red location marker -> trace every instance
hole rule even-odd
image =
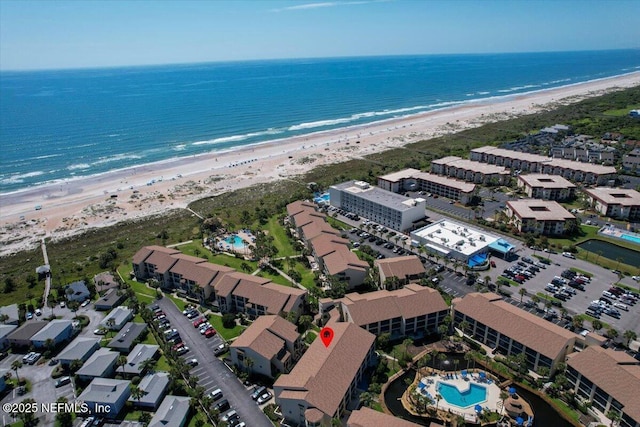
[[[325,347],[328,347],[332,341],[334,336],[334,331],[329,327],[325,327],[321,329],[320,333],[320,337]]]

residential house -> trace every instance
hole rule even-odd
[[[635,172],[640,170],[640,148],[636,148],[624,155],[622,159],[622,165],[624,170],[629,171]]]
[[[347,323],[329,323],[334,332],[334,338],[328,348],[319,340],[315,340],[290,373],[281,375],[274,384],[275,399],[287,423],[295,425],[316,426],[324,425],[332,419],[341,417],[350,401],[357,396],[356,386],[364,377],[365,370],[375,362],[375,353],[374,348],[375,336],[353,324]]]
[[[133,311],[126,307],[122,306],[118,306],[109,313],[100,323],[100,325],[111,330],[118,331],[122,329],[126,323],[130,321],[134,316]]]
[[[373,263],[378,269],[381,289],[393,290],[403,286],[409,283],[420,279],[425,276],[426,272],[425,267],[417,256],[413,255],[405,256],[377,260]]]
[[[500,296],[493,293],[470,293],[463,297],[454,299],[452,305],[454,312],[454,324],[470,336],[489,347],[496,348],[498,352],[507,356],[512,355],[524,354],[529,368],[535,371],[542,367],[548,368],[552,375],[558,364],[563,362],[568,354],[572,352],[577,335],[557,325],[519,308],[503,300]]]
[[[111,272],[106,271],[96,274],[93,279],[97,292],[101,293],[108,290],[119,287],[119,283]]]
[[[140,337],[144,335],[147,329],[147,325],[143,323],[128,322],[106,346],[121,353],[129,353],[135,344],[139,343]]]
[[[84,364],[94,352],[101,348],[100,343],[100,338],[86,337],[77,337],[72,341],[58,354],[57,358],[60,362],[61,366],[68,367],[73,361],[78,360]]]
[[[576,217],[568,211],[562,206],[554,201],[534,199],[529,200],[523,199],[521,200],[507,201],[506,206],[506,214],[510,221],[520,232],[554,236],[562,235],[570,232],[576,225]]]
[[[32,345],[31,341],[31,337],[45,327],[49,323],[44,321],[31,321],[25,323],[10,333],[7,337],[10,346],[15,347],[29,347]]]
[[[131,393],[130,386],[130,381],[102,378],[94,378],[91,382],[83,391],[78,398],[79,401],[83,401],[88,407],[90,413],[94,415],[111,419],[117,418],[120,412],[126,403]]]
[[[141,344],[137,344],[127,356],[127,361],[125,365],[117,369],[117,371],[122,373],[127,377],[139,376],[144,374],[144,362],[150,359],[154,360],[158,357],[159,351],[159,345]]]
[[[65,287],[65,291],[66,297],[68,301],[73,301],[82,302],[90,298],[90,293],[84,281],[77,281],[70,284]]]
[[[620,415],[619,426],[624,427],[640,427],[640,399],[638,399],[638,390],[640,390],[640,362],[622,351],[617,351],[596,346],[590,346],[582,351],[569,355],[567,362],[566,376],[572,390],[577,396],[591,403],[595,409],[606,415],[611,411]]]
[[[148,427],[181,427],[185,425],[190,411],[190,397],[168,395],[164,399],[155,414],[149,422]]]
[[[400,289],[394,290],[381,290],[362,294],[350,293],[338,301],[343,320],[357,325],[375,335],[390,333],[393,339],[408,336],[421,336],[425,334],[438,332],[438,328],[449,313],[449,308],[439,292],[431,288],[413,284],[409,284]]]
[[[19,325],[19,311],[18,304],[13,304],[9,305],[0,307],[0,315],[6,315],[7,319],[2,323],[6,325]]]
[[[18,328],[18,326],[17,325],[7,324],[0,324],[0,352],[5,350],[10,346],[8,337],[14,330]]]
[[[126,299],[126,295],[124,292],[120,292],[115,288],[111,288],[101,297],[94,303],[95,310],[100,311],[108,311],[118,306]]]
[[[71,339],[73,331],[73,325],[71,320],[56,319],[49,322],[40,330],[31,337],[31,343],[36,348],[43,348],[47,347],[49,342],[54,347]]]
[[[118,357],[120,354],[107,348],[100,348],[92,354],[76,373],[76,374],[81,381],[90,381],[95,378],[107,378],[114,375]]]
[[[170,383],[170,377],[168,372],[156,372],[155,373],[146,375],[137,386],[144,392],[144,395],[138,399],[134,399],[132,395],[129,400],[135,407],[148,408],[155,411],[158,406],[164,397]]]
[[[273,378],[282,373],[288,373],[301,355],[304,347],[301,341],[295,325],[277,315],[266,315],[258,318],[230,345],[230,352],[232,363],[241,370],[246,370],[266,377]]]

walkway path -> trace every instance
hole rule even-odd
[[[187,240],[189,241],[185,241],[170,245],[165,246],[168,248],[174,248],[182,245],[189,244],[193,242],[193,240]]]
[[[194,211],[190,208],[186,208],[186,210],[187,210],[199,218],[199,219],[204,220],[205,218],[201,215]]]
[[[267,262],[267,266],[268,265],[273,269],[280,275],[293,284],[297,287],[302,290],[307,290],[305,287],[298,283],[294,280],[291,277],[281,270],[277,268],[269,262]]]
[[[45,288],[43,298],[43,307],[47,307],[47,301],[51,286],[51,271],[45,276]],[[41,247],[43,255],[45,265],[49,265],[49,261],[46,247],[45,238],[41,239]]]

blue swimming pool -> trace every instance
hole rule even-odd
[[[330,199],[329,198],[329,194],[327,191],[326,193],[320,194],[316,193],[314,197],[314,201],[319,204],[321,203],[325,203],[328,204]]]
[[[633,242],[640,245],[640,238],[632,235],[626,234],[621,234],[620,237],[621,239]]]
[[[228,237],[224,239],[224,241],[235,248],[242,248],[246,245],[243,239],[236,235],[234,235]]]
[[[438,385],[438,392],[449,404],[463,408],[467,408],[486,401],[487,397],[487,391],[485,387],[471,383],[468,389],[463,392],[460,391],[456,386],[440,382]]]

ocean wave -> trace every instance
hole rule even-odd
[[[16,174],[0,180],[0,184],[17,184],[24,183],[25,179],[43,175],[46,172],[40,171],[31,172],[22,174]]]
[[[197,145],[206,145],[223,143],[230,142],[236,142],[245,140],[254,137],[280,134],[284,130],[271,128],[267,130],[259,132],[255,132],[244,134],[216,138],[212,140],[200,141],[195,142],[191,145],[199,146]]]
[[[498,92],[503,93],[507,93],[521,90],[525,89],[529,89],[533,88],[540,87],[540,85],[534,85],[528,84],[530,85],[527,85],[512,87],[508,89],[504,89],[498,90]]]
[[[175,151],[182,151],[186,149],[186,144],[179,144],[173,147],[174,152]]]
[[[27,159],[28,160],[37,160],[51,158],[63,156],[60,154],[52,154],[50,155],[44,155],[31,158]]]
[[[76,164],[68,166],[66,169],[72,171],[77,170],[81,170],[88,169],[92,166],[90,164],[86,163],[82,163],[80,164]]]

